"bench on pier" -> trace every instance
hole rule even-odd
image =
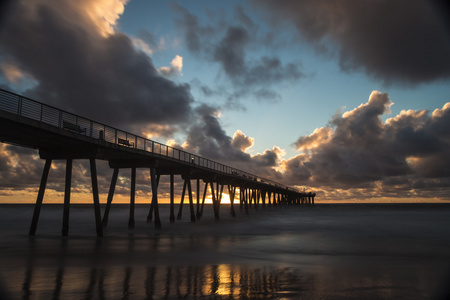
[[[87,134],[86,133],[86,128],[81,128],[81,126],[75,124],[67,121],[63,120],[63,128],[74,132],[81,133]]]
[[[134,147],[134,143],[129,141],[130,140],[119,138],[118,139],[118,144],[121,145],[129,147]]]

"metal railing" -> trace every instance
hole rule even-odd
[[[39,127],[43,124],[49,125],[81,135],[104,141],[126,148],[130,148],[144,151],[164,157],[173,159],[217,172],[240,177],[250,181],[255,181],[295,192],[301,192],[296,189],[220,163],[146,138],[103,124],[45,104],[29,98],[1,89],[0,90],[0,110],[16,115],[18,120],[24,118],[39,121]]]

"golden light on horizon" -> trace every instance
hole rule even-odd
[[[223,192],[221,201],[219,202],[222,204],[230,204],[230,197],[228,193]],[[212,204],[212,196],[210,193],[205,199],[205,204]],[[234,203],[238,203],[236,201],[236,196],[235,199]]]

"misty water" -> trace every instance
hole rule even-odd
[[[207,206],[201,221],[190,223],[189,207],[185,205],[183,219],[173,224],[169,223],[169,205],[161,205],[162,229],[158,230],[146,222],[149,205],[136,205],[136,222],[134,230],[128,229],[129,205],[113,205],[103,238],[96,238],[93,206],[87,205],[71,205],[69,237],[61,237],[62,219],[62,205],[43,205],[35,238],[27,235],[33,211],[33,205],[0,205],[0,299],[447,299],[450,281],[450,204],[363,204],[317,205],[312,207],[277,207],[252,209],[248,216],[238,208],[236,218],[230,217],[229,206],[221,205],[220,221],[214,220],[212,208]]]

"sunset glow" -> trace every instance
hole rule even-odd
[[[450,76],[450,44],[439,4],[414,1],[407,10],[398,2],[380,1],[354,6],[345,3],[283,0],[283,6],[270,1],[203,1],[185,2],[103,0],[71,2],[38,0],[8,6],[1,30],[0,84],[3,88],[108,125],[264,178],[317,193],[317,201],[367,202],[418,200],[439,202],[449,200],[449,180]],[[1,203],[34,202],[44,163],[37,150],[2,144],[0,150],[0,199]],[[74,201],[89,202],[90,183],[88,162],[76,161],[72,186]],[[45,201],[58,202],[64,183],[64,162],[55,160],[51,170]],[[138,170],[136,201],[145,203],[152,195],[148,170]],[[105,161],[98,162],[101,201],[105,201],[113,171]],[[114,201],[128,203],[130,191],[130,171],[122,170]],[[167,202],[168,180],[162,177],[160,201]],[[179,202],[182,185],[177,177],[176,198]],[[386,15],[385,22],[375,22],[380,15]],[[402,23],[395,22],[401,13]],[[229,203],[229,198],[224,196],[223,203]]]

